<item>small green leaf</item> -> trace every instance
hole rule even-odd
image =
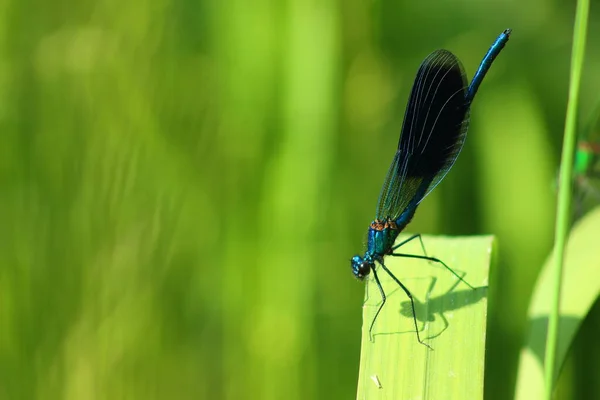
[[[474,400],[483,398],[488,275],[494,240],[493,236],[459,237],[445,237],[423,236],[423,242],[429,256],[439,258],[476,289],[471,289],[440,264],[423,260],[386,256],[384,260],[385,264],[410,291],[414,296],[419,329],[422,340],[430,346],[431,350],[417,341],[408,297],[379,266],[377,271],[388,298],[373,328],[373,343],[369,338],[369,328],[378,307],[381,303],[381,296],[373,278],[369,278],[363,314],[362,345],[357,399],[465,399]],[[423,252],[417,239],[399,249],[402,253],[422,255]],[[402,235],[397,242],[406,239],[408,235]]]
[[[560,307],[560,313],[554,382],[556,382],[560,370],[565,360],[569,348],[581,324],[600,293],[600,259],[599,255],[600,237],[600,206],[587,215],[572,229],[566,249]],[[550,275],[553,261],[552,255],[546,262],[535,286],[529,310],[529,332],[526,346],[521,351],[516,393],[516,399],[520,400],[542,398],[544,391],[543,368],[547,326],[552,287]]]

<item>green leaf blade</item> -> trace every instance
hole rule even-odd
[[[562,281],[556,360],[553,379],[555,384],[570,347],[581,325],[600,293],[600,259],[599,255],[600,221],[600,206],[580,220],[571,232],[565,254]],[[523,399],[542,398],[544,391],[544,349],[546,345],[546,332],[551,301],[553,295],[552,278],[552,268],[554,260],[552,256],[546,261],[534,288],[529,310],[529,332],[526,344],[521,352],[515,399],[519,400]]]
[[[463,237],[459,238],[423,236],[423,241],[429,256],[441,259],[460,276],[477,289],[471,289],[442,266],[422,260],[387,256],[385,260],[386,265],[411,292],[414,296],[419,330],[422,340],[434,349],[429,349],[417,341],[408,297],[381,268],[377,270],[388,299],[373,328],[373,343],[369,338],[369,327],[382,298],[372,277],[368,281],[363,315],[362,343],[358,390],[357,399],[441,399],[454,398],[483,399],[483,379],[484,373],[488,275],[494,240],[492,236]],[[419,244],[416,240],[400,248],[404,254],[423,254]],[[408,235],[402,235],[397,242],[406,239]]]

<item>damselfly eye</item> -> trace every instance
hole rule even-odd
[[[354,256],[351,261],[352,271],[356,278],[361,280],[365,278],[370,272],[372,264],[372,262],[366,260],[359,256]]]
[[[371,267],[371,263],[364,261],[364,262],[360,264],[359,269],[359,276],[358,274],[359,279],[363,279],[365,277],[370,273]]]

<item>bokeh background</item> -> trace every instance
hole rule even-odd
[[[372,1],[292,0],[270,1],[113,0],[79,1],[3,0],[0,4],[0,399],[347,399],[355,397],[358,369],[363,285],[351,277],[349,257],[363,251],[366,228],[373,217],[379,190],[396,146],[408,94],[420,62],[433,50],[446,47],[460,57],[470,79],[490,44],[504,28],[513,28],[512,37],[481,86],[473,106],[468,140],[453,170],[420,207],[408,231],[454,235],[497,234],[500,260],[491,280],[486,381],[487,399],[509,399],[513,395],[519,347],[525,334],[527,306],[533,282],[552,245],[555,197],[554,190],[566,104],[574,1]],[[597,348],[600,311],[597,306],[579,338],[561,381],[561,398],[585,398],[599,389],[586,362]],[[590,113],[600,94],[600,31],[598,2],[593,2],[581,101],[581,119]]]

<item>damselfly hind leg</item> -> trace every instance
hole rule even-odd
[[[451,268],[445,263],[441,260],[437,258],[428,256],[426,251],[420,234],[416,234],[396,245],[392,247],[390,255],[396,257],[401,257],[419,259],[425,260],[436,263],[440,264],[453,274],[457,278],[462,282],[475,291],[475,288],[466,281],[460,276]],[[425,256],[411,254],[401,253],[394,253],[393,251],[408,243],[418,237]]]

